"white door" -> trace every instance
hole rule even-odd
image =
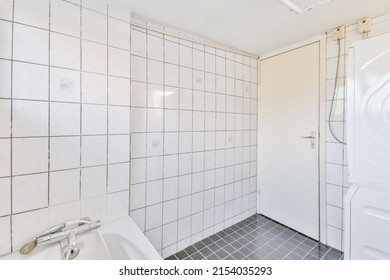
[[[260,213],[319,241],[319,155],[318,142],[319,120],[320,44],[318,42],[265,59],[261,61],[261,84],[259,102],[259,159]]]

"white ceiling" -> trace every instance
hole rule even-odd
[[[365,17],[379,15],[390,12],[390,0],[336,0],[332,3],[315,9],[303,14],[295,14],[277,0],[109,0],[119,5],[129,7],[134,15],[167,26],[177,29],[254,54],[261,55],[322,33],[344,24],[348,24]],[[303,8],[320,0],[291,0]]]

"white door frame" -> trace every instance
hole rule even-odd
[[[258,108],[260,108],[261,96],[261,73],[260,64],[261,60],[268,58],[314,43],[319,42],[320,46],[320,57],[319,98],[319,125],[318,129],[319,133],[319,161],[318,163],[319,169],[318,173],[319,177],[319,209],[320,241],[325,244],[327,244],[327,234],[326,227],[327,229],[326,216],[326,178],[325,159],[326,137],[326,33],[297,43],[261,56],[258,61],[258,103]],[[261,164],[258,160],[257,164],[257,192],[258,196],[257,203],[257,212],[260,213],[259,198],[260,192],[259,175],[259,165]],[[257,146],[259,147],[259,137],[257,137]],[[260,152],[258,148],[258,159]],[[258,118],[258,125],[261,122]]]

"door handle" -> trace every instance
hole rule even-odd
[[[312,135],[306,136],[300,136],[300,138],[305,139],[311,139],[311,148],[314,149],[316,148],[316,132],[312,131],[311,134]]]

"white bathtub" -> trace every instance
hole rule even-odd
[[[149,241],[130,217],[126,217],[109,223],[103,224],[100,229],[107,246],[112,259],[117,260],[161,260],[161,257]],[[100,237],[96,229],[87,233],[83,234],[77,236],[77,246],[80,250],[79,255],[73,260],[109,260],[110,258]],[[63,259],[62,252],[62,246],[68,245],[66,241],[62,241],[62,245],[58,242],[54,244],[44,245],[38,245],[36,249],[27,255],[22,255],[18,252],[14,252],[10,254],[0,257],[0,260],[59,260]]]

